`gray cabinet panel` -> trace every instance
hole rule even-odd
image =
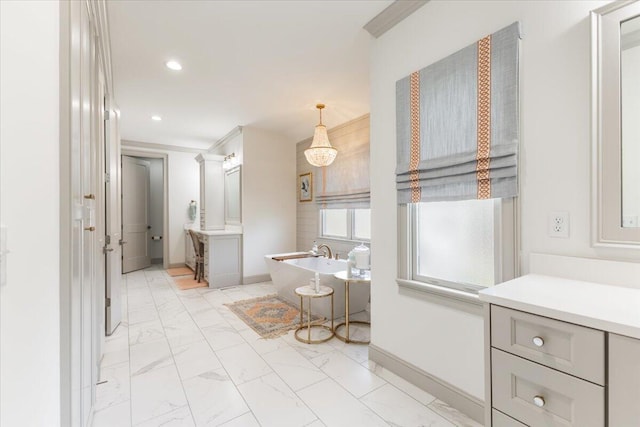
[[[562,371],[596,383],[601,385],[605,385],[605,345],[604,332],[576,325],[493,305],[491,309],[491,341],[492,346]]]
[[[508,416],[494,409],[492,411],[492,427],[529,427],[523,424]]]
[[[609,334],[609,381],[608,385],[609,401],[609,427],[635,427],[640,426],[640,340],[613,334]]]
[[[602,427],[606,424],[604,411],[605,401],[604,388],[496,349],[492,349],[492,401],[495,408],[516,419],[532,426],[559,427]]]

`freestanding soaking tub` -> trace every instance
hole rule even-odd
[[[301,286],[309,286],[310,280],[314,278],[315,272],[319,273],[321,285],[333,287],[334,291],[334,314],[335,318],[343,317],[345,313],[345,286],[343,281],[335,278],[334,273],[346,270],[348,263],[344,260],[335,260],[324,257],[311,256],[295,258],[297,256],[303,256],[307,253],[296,253],[265,255],[265,260],[268,266],[273,283],[279,296],[299,306],[300,302],[299,297],[295,295],[294,290]],[[370,285],[359,284],[350,286],[350,314],[356,313],[365,310],[370,296]],[[311,312],[329,319],[331,314],[330,299],[326,298],[313,299]]]

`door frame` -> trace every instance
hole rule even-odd
[[[170,238],[169,231],[169,219],[168,198],[169,194],[168,187],[168,154],[164,153],[142,151],[140,150],[133,150],[126,148],[121,148],[121,156],[127,155],[125,156],[144,158],[158,158],[163,160],[163,239],[163,268],[166,269],[170,268],[169,259]],[[121,217],[121,225],[122,223],[122,213],[120,213]]]

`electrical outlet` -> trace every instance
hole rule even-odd
[[[567,238],[569,237],[569,212],[550,212],[548,219],[548,234],[550,237]]]

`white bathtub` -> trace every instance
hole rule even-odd
[[[346,270],[347,264],[345,260],[335,260],[322,257],[311,257],[292,259],[281,261],[274,260],[273,257],[285,257],[304,253],[290,253],[286,254],[265,255],[265,260],[268,266],[273,283],[279,296],[299,306],[301,299],[293,292],[297,287],[309,285],[310,279],[314,278],[315,272],[319,272],[321,285],[329,286],[334,289],[334,318],[344,317],[345,312],[345,287],[343,281],[335,278],[333,274],[337,272]],[[365,310],[370,297],[370,286],[366,284],[351,284],[350,289],[350,314],[356,313]],[[312,312],[330,319],[330,298],[312,299]]]

